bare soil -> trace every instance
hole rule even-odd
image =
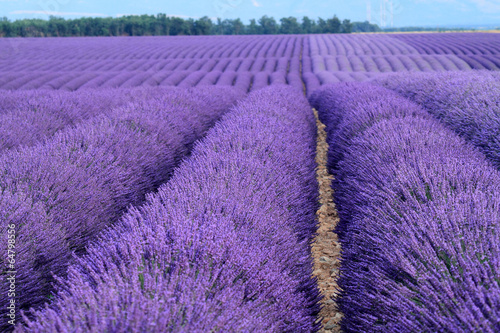
[[[337,236],[333,231],[337,224],[339,219],[335,205],[333,201],[333,191],[331,187],[333,176],[328,172],[327,165],[327,160],[328,146],[326,139],[325,125],[319,121],[317,111],[313,109],[316,119],[318,130],[316,159],[317,167],[316,174],[319,185],[320,203],[320,208],[317,212],[319,223],[318,233],[312,246],[312,252],[314,260],[314,270],[313,274],[318,280],[318,285],[323,297],[320,318],[324,328],[319,332],[341,332],[339,323],[343,316],[338,310],[335,298],[339,291],[337,283],[339,276],[341,250],[341,246]]]

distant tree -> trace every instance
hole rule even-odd
[[[294,17],[287,17],[289,18],[284,18],[280,19],[281,25],[279,30],[281,34],[300,34],[301,32],[301,27],[296,18]]]
[[[217,28],[218,33],[216,34],[231,35],[238,35],[243,34],[245,30],[245,26],[244,25],[240,19],[228,19],[222,20],[218,19]]]
[[[351,33],[352,31],[352,24],[350,20],[346,19],[344,19],[340,28],[340,32],[343,33]]]
[[[11,24],[7,17],[4,17],[0,18],[0,36],[5,37],[9,37],[12,29]]]
[[[53,16],[49,16],[49,30],[53,35],[61,37],[63,36],[67,36],[67,24],[64,18]]]
[[[323,32],[328,33],[340,33],[341,31],[341,24],[342,24],[339,18],[335,15],[333,18],[329,19],[327,19],[326,24],[326,30]]]
[[[259,26],[260,24],[262,34],[277,34],[278,32],[278,25],[276,21],[273,17],[269,17],[265,15],[259,19]]]
[[[242,21],[238,18],[233,20],[233,27],[234,33],[235,35],[239,35],[244,34],[245,30],[245,26]]]
[[[147,35],[149,23],[148,25],[149,16],[147,15],[135,16],[137,15],[129,15],[131,16],[126,16],[122,18],[124,21],[124,33],[130,36],[138,36]],[[95,22],[92,22],[92,19],[88,19],[87,22],[92,23],[86,27],[90,31],[85,34],[87,35],[92,35],[96,29]]]
[[[186,35],[187,29],[187,23],[182,18],[176,17],[172,17],[171,20],[170,35]]]
[[[306,16],[305,15],[302,19],[301,28],[302,33],[309,34],[314,32],[313,28],[314,29],[316,24],[315,21]]]
[[[157,34],[162,35],[169,35],[170,33],[170,18],[166,16],[167,15],[163,13],[159,13],[156,17],[157,25],[159,33]]]
[[[261,34],[262,33],[260,28],[257,24],[257,23],[255,19],[251,19],[247,29],[246,28],[246,33],[249,34],[253,35],[257,34]]]
[[[226,19],[221,22],[222,27],[222,34],[227,35],[234,35],[235,33],[234,28],[234,24],[233,20],[229,19]]]
[[[192,18],[188,18],[185,22],[184,27],[184,31],[183,35],[195,35],[195,20]]]
[[[21,23],[18,27],[21,33],[21,36],[26,37],[43,37],[50,36],[49,31],[49,26],[48,21],[43,20],[39,19],[33,19],[29,20],[22,20]]]
[[[223,34],[222,23],[222,19],[217,17],[216,22],[212,27],[212,35],[221,35]]]
[[[194,25],[194,34],[197,35],[209,35],[211,31],[213,24],[209,17],[205,16],[195,21]]]
[[[327,23],[324,19],[320,18],[318,18],[318,22],[317,23],[316,28],[314,31],[314,33],[327,33],[328,31]]]
[[[130,36],[133,36],[134,30],[133,23],[131,22],[130,21],[129,17],[125,17],[125,16],[121,18],[124,24],[123,30],[123,34],[124,33]]]
[[[382,30],[375,24],[371,24],[367,21],[363,21],[365,22],[353,22],[352,25],[352,31],[350,32],[378,32]]]

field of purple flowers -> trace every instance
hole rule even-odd
[[[355,332],[500,332],[500,55],[500,34],[445,33],[441,34],[306,35],[0,39],[0,331],[37,332],[315,332],[322,329],[322,307],[331,300],[343,316],[340,325],[327,330]],[[340,220],[334,229],[342,246],[340,272],[335,274],[338,297],[327,301],[318,287],[311,247],[318,230],[319,191],[316,176],[317,123],[312,107],[326,126],[329,170],[333,176],[334,200]]]
[[[348,81],[364,81],[385,72],[434,71],[468,71],[476,69],[500,70],[500,38],[497,34],[479,33],[455,33],[449,34],[357,35],[333,34],[329,35],[243,36],[191,36],[153,37],[13,39],[0,39],[0,89],[15,90],[39,89],[74,90],[89,88],[104,88],[150,86],[173,86],[188,87],[208,85],[230,85],[245,91],[253,91],[272,84],[283,83],[301,89],[304,82],[309,95],[320,85]]]

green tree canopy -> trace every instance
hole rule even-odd
[[[74,19],[66,19],[54,16],[50,16],[48,20],[34,19],[26,19],[11,21],[5,17],[0,18],[0,37],[52,37],[75,36],[133,36],[156,35],[200,35],[221,34],[230,35],[253,34],[279,34],[324,33],[341,33],[381,31],[378,26],[365,22],[352,22],[345,18],[342,22],[336,15],[326,20],[321,18],[314,20],[304,16],[300,23],[296,17],[290,17],[280,18],[279,23],[272,17],[264,16],[257,20],[251,19],[246,26],[239,18],[233,19],[218,19],[214,21],[206,16],[196,19],[186,19],[169,16],[163,13],[155,15],[131,15],[114,18],[110,17],[102,18],[85,17]]]

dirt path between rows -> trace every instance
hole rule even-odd
[[[321,206],[317,213],[319,223],[318,234],[312,246],[312,253],[314,260],[314,270],[313,274],[317,277],[319,289],[324,297],[322,301],[322,309],[320,313],[323,329],[319,332],[341,332],[339,323],[342,318],[342,314],[338,311],[336,302],[333,300],[339,291],[337,283],[339,275],[341,247],[336,234],[332,231],[338,223],[338,214],[333,199],[333,191],[331,187],[333,176],[328,172],[327,165],[327,160],[328,146],[326,139],[325,125],[319,121],[317,111],[313,110],[315,115],[318,129],[317,148],[316,158],[317,168],[316,174],[319,185],[320,202]]]

